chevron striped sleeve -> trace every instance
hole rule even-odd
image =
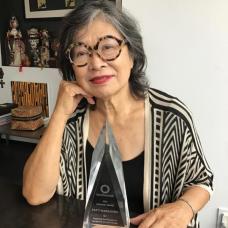
[[[68,121],[65,128],[63,136],[62,143],[60,162],[60,176],[57,188],[57,193],[67,196],[72,196],[80,200],[84,200],[86,191],[85,186],[86,186],[85,181],[86,181],[85,174],[84,160],[83,141],[83,131],[82,133],[84,117],[86,112],[86,108],[78,108],[71,118]]]
[[[178,99],[160,91],[153,89],[149,89],[149,101],[151,106],[152,124],[152,132],[151,136],[152,144],[152,164],[151,171],[152,169],[151,181],[152,185],[151,194],[151,208],[157,207],[161,204],[174,201],[180,197],[187,188],[197,185],[204,188],[211,194],[213,190],[213,174],[202,150],[201,143],[193,122],[191,114],[187,107]]]

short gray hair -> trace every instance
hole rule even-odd
[[[60,42],[58,59],[59,61],[59,68],[62,73],[64,80],[76,80],[73,70],[72,66],[68,59],[66,55],[66,51],[69,46],[75,41],[75,35],[97,17],[100,16],[115,27],[120,34],[126,39],[130,54],[132,57],[134,62],[129,81],[131,93],[138,98],[144,98],[146,92],[148,88],[148,81],[145,76],[146,62],[146,58],[143,46],[142,38],[140,32],[139,26],[133,17],[123,9],[121,10],[117,9],[114,3],[110,1],[104,0],[97,0],[93,1],[86,1],[78,6],[72,11],[63,19],[63,23],[62,30],[60,34]]]

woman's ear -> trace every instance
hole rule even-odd
[[[132,54],[130,52],[129,54],[129,58],[131,71],[133,69],[134,63],[134,58]]]
[[[131,71],[133,68],[135,59],[133,53],[132,54],[129,50],[129,56],[131,63]]]

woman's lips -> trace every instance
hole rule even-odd
[[[103,84],[110,80],[112,77],[111,75],[103,75],[105,76],[100,76],[92,78],[90,81],[94,84]]]

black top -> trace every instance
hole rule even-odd
[[[143,201],[143,183],[144,161],[144,152],[142,152],[136,157],[131,160],[125,161],[122,162],[126,189],[127,196],[130,215],[132,217],[136,215],[141,214],[144,212]],[[90,170],[92,157],[92,153],[94,149],[92,145],[91,145],[89,141],[87,141],[86,148],[87,178],[88,180]]]

